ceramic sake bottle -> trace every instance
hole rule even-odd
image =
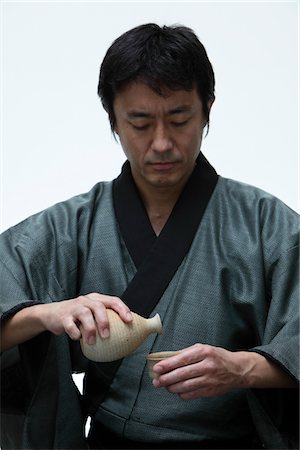
[[[162,333],[162,325],[159,314],[157,314],[153,317],[148,319],[142,317],[136,313],[132,313],[133,319],[131,323],[124,323],[117,313],[110,309],[107,309],[107,313],[110,325],[110,336],[107,338],[102,338],[97,332],[96,339],[96,343],[92,345],[87,344],[83,339],[80,340],[82,352],[89,359],[96,362],[108,362],[120,359],[133,352],[147,337],[151,333]]]

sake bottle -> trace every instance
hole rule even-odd
[[[162,324],[158,313],[154,317],[147,319],[135,313],[132,313],[133,319],[130,323],[125,323],[116,312],[110,309],[107,309],[107,313],[110,326],[110,334],[108,338],[103,338],[96,332],[96,343],[91,345],[87,344],[82,337],[80,341],[82,351],[85,357],[95,362],[108,362],[120,359],[133,352],[136,348],[140,346],[150,333],[162,333]]]

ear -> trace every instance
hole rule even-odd
[[[208,112],[210,112],[211,108],[214,103],[215,99],[215,97],[209,101],[208,104]]]
[[[113,129],[113,133],[119,135],[118,131],[118,127],[116,123],[115,124]]]

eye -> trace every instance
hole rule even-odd
[[[149,126],[149,124],[142,125],[138,126],[133,124],[131,124],[134,129],[136,130],[143,131],[141,130],[146,130]]]
[[[188,122],[190,120],[184,120],[186,121],[176,122],[172,122],[172,125],[176,127],[181,127],[185,126]]]

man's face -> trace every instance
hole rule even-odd
[[[195,160],[199,153],[202,139],[203,130],[206,123],[202,107],[202,103],[195,87],[192,91],[180,90],[175,91],[164,89],[164,96],[160,96],[142,82],[129,82],[116,96],[114,103],[114,111],[116,119],[116,125],[115,130],[118,135],[125,154],[130,163],[134,180],[140,189],[148,191],[154,188],[165,189],[182,188],[193,170],[195,164]]]

